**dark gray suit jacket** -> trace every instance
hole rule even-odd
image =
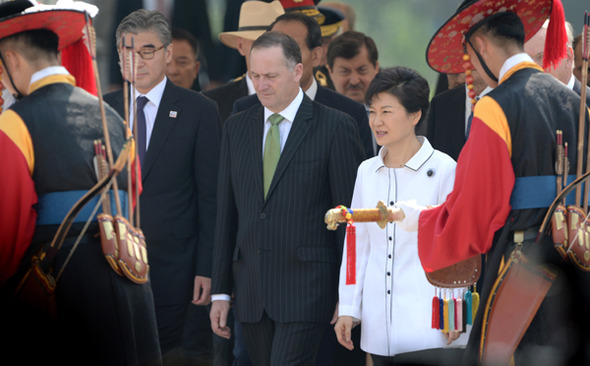
[[[209,90],[202,91],[202,94],[212,99],[217,103],[222,125],[231,114],[234,102],[239,99],[248,95],[248,88],[245,76],[238,79]]]
[[[575,92],[579,95],[581,95],[581,83],[576,77],[575,80],[573,90]],[[590,87],[586,86],[586,103],[587,107],[590,107]]]
[[[337,300],[337,282],[343,242],[343,227],[336,231],[327,230],[324,220],[326,211],[338,205],[348,205],[351,201],[357,168],[363,158],[363,152],[356,125],[350,116],[311,100],[305,96],[294,121],[282,153],[266,199],[263,196],[262,146],[264,121],[264,108],[260,104],[227,119],[223,132],[219,176],[217,225],[213,259],[212,294],[235,294],[235,316],[239,322],[258,322],[265,311],[272,320],[279,322],[329,322]]]
[[[465,134],[465,86],[461,85],[450,90],[445,91],[433,97],[431,101],[426,124],[426,136],[433,147],[449,155],[456,161],[466,141]]]
[[[332,90],[318,84],[318,90],[314,101],[343,112],[351,116],[356,121],[359,134],[365,153],[365,159],[375,156],[373,144],[372,132],[370,128],[366,109],[363,105],[351,99]],[[234,104],[232,114],[242,111],[256,104],[260,104],[257,95],[250,95],[237,100]]]
[[[142,178],[143,190],[140,197],[141,227],[145,235],[150,265],[150,275],[156,305],[188,303],[192,297],[194,275],[210,277],[216,206],[216,188],[220,138],[218,113],[214,102],[194,91],[179,87],[167,80],[142,168]],[[104,100],[123,116],[124,107],[123,90],[105,95]]]

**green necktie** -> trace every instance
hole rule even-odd
[[[280,115],[275,113],[269,117],[269,119],[271,126],[267,133],[264,150],[263,161],[264,198],[267,194],[269,188],[277,165],[279,160],[281,151],[280,140],[280,134],[278,125],[285,119]]]

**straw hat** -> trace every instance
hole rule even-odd
[[[239,37],[251,40],[256,40],[260,35],[264,33],[274,20],[285,12],[279,0],[269,3],[262,1],[246,1],[241,5],[239,20],[239,26],[237,31],[223,32],[219,34],[220,41],[225,45],[231,48],[237,49],[237,41]]]

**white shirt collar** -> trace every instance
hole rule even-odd
[[[282,111],[278,113],[286,120],[293,122],[304,97],[303,92],[301,88],[299,88],[298,94],[286,108]],[[264,118],[265,124],[268,120],[268,118],[275,112],[270,111],[268,108],[264,107]]]
[[[158,108],[164,92],[167,80],[167,77],[164,77],[162,81],[155,86],[145,94],[140,93],[136,88],[135,91],[135,96],[136,98],[142,95],[146,96],[149,100],[149,102],[154,104]],[[133,95],[131,95],[130,101],[133,101]]]
[[[505,74],[513,67],[520,63],[528,61],[534,63],[532,59],[528,54],[524,53],[519,53],[508,58],[504,63],[500,70],[498,79],[500,84],[503,80],[502,79]]]
[[[252,81],[248,73],[249,72],[246,72],[245,77],[248,90],[248,95],[252,95],[255,94],[255,89]]]
[[[405,164],[404,168],[409,168],[416,171],[431,157],[434,151],[433,147],[429,142],[427,138],[423,136],[416,136],[422,145],[416,154]],[[380,150],[377,159],[375,159],[375,172],[381,168],[386,166],[383,160],[387,153],[387,147],[383,146]]]
[[[36,82],[37,81],[42,79],[48,76],[60,74],[63,75],[70,75],[70,74],[65,67],[61,66],[51,66],[46,68],[45,68],[34,73],[31,77],[29,86]]]
[[[567,82],[567,87],[572,90],[573,90],[575,83],[575,76],[572,74],[568,83]]]
[[[312,78],[312,83],[310,87],[305,92],[305,93],[311,100],[315,100],[315,98],[317,94],[318,88],[318,84],[315,78]]]

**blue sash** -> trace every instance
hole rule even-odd
[[[87,193],[87,190],[76,190],[72,191],[52,192],[38,196],[37,217],[36,225],[59,225],[73,206],[83,195]],[[74,223],[84,223],[88,220],[100,198],[99,194],[92,199],[83,207],[75,218]],[[121,206],[123,216],[128,217],[127,191],[118,190]],[[109,195],[112,207],[114,212],[115,204],[114,195],[113,191],[109,191]],[[102,213],[102,207],[97,212]]]
[[[556,179],[556,175],[550,176],[537,176],[517,177],[515,183],[511,196],[510,201],[513,210],[531,209],[540,208],[548,208],[557,196]],[[566,197],[566,204],[574,204],[575,193],[573,192]],[[567,178],[567,185],[576,179],[576,175],[569,175]],[[582,190],[582,198],[583,196],[583,188]]]

